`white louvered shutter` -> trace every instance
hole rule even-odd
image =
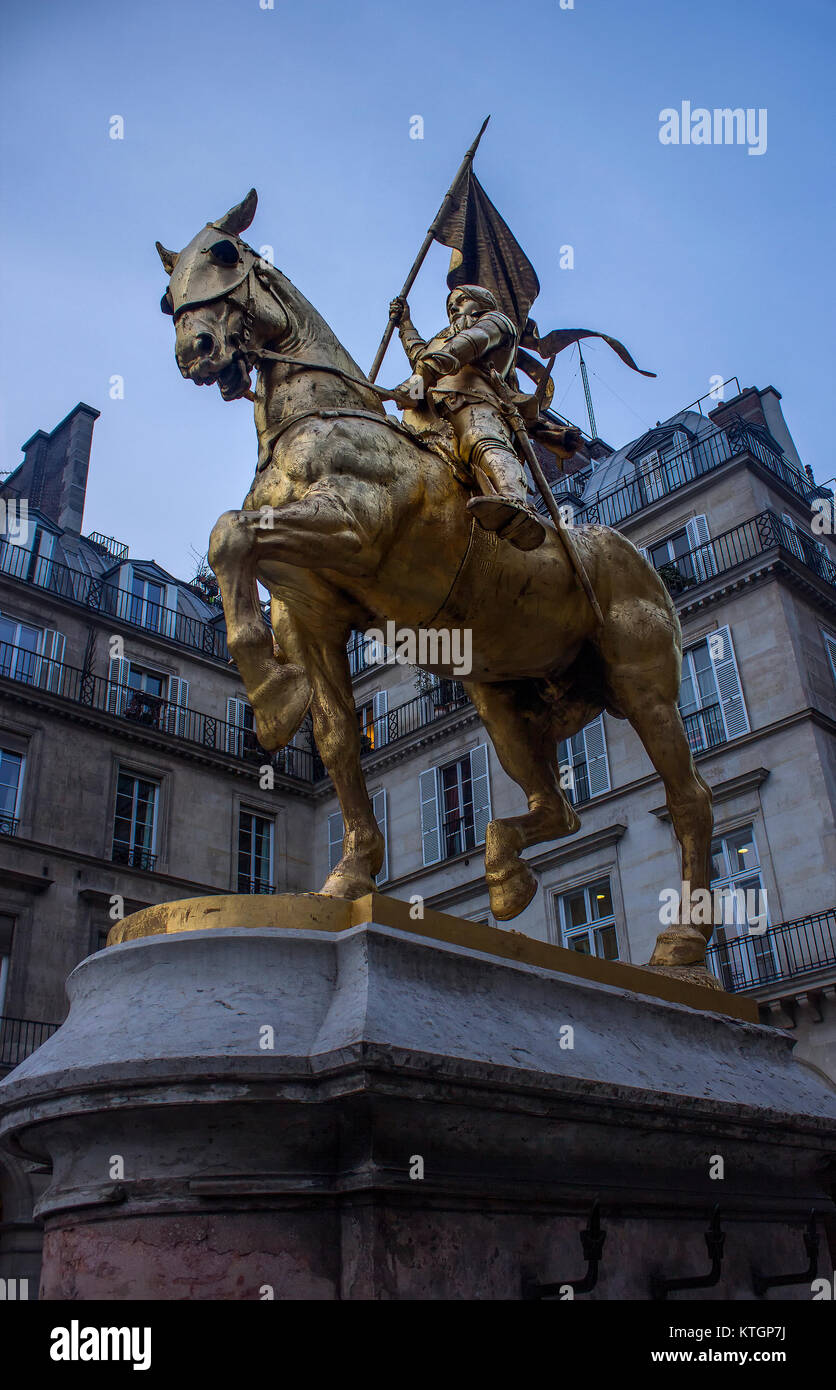
[[[437,863],[442,859],[440,825],[440,815],[436,769],[432,768],[421,773],[419,779],[422,849],[423,862],[425,866]]]
[[[604,718],[603,713],[586,726],[583,732],[587,763],[587,774],[591,798],[610,790],[611,785],[604,726]]]
[[[344,832],[344,826],[342,814],[338,811],[329,815],[328,820],[328,859],[329,873],[335,868],[342,856],[342,847]]]
[[[110,662],[109,667],[107,695],[107,712],[123,715],[125,707],[130,664],[127,659],[113,658]]]
[[[43,658],[41,665],[40,684],[45,688],[55,693],[60,693],[63,687],[64,669],[64,659],[66,644],[65,636],[56,630],[46,629],[43,636]]]
[[[694,552],[693,557],[694,568],[697,581],[701,582],[710,577],[716,572],[716,567],[713,554],[713,549],[708,543],[710,539],[710,533],[706,516],[701,514],[690,519],[686,524],[686,532],[689,544],[689,551]]]
[[[470,755],[475,841],[477,845],[484,844],[487,826],[491,818],[491,811],[487,744],[481,744],[472,750]]]
[[[385,788],[375,793],[372,799],[373,811],[375,819],[384,839],[384,856],[381,868],[375,878],[375,883],[379,886],[387,881],[389,876],[388,853],[387,800],[387,794]]]
[[[247,707],[247,702],[243,699],[236,697],[229,697],[227,701],[227,720],[226,751],[234,756],[242,757],[244,752],[244,739],[245,733],[244,712]]]
[[[187,680],[172,675],[169,680],[168,705],[166,713],[166,728],[168,732],[176,734],[181,737],[186,737],[188,732],[188,722],[186,712],[188,704],[188,695],[189,685]]]
[[[388,694],[386,690],[381,690],[373,694],[374,749],[378,749],[384,746],[388,741],[388,719],[387,715],[388,705]]]
[[[721,711],[727,739],[733,739],[750,731],[750,725],[729,626],[725,626],[717,629],[708,644],[713,664],[720,702]]]

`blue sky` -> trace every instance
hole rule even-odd
[[[185,577],[219,513],[242,501],[257,454],[251,406],[183,382],[173,360],[173,328],[157,307],[166,280],[153,241],[178,249],[255,185],[261,200],[250,243],[274,245],[276,262],[320,309],[361,365],[368,368],[394,295],[464,151],[488,111],[493,116],[475,164],[479,177],[533,261],[543,287],[534,311],[541,328],[584,326],[615,334],[658,379],[639,378],[599,343],[587,351],[599,433],[616,447],[708,391],[711,375],[738,376],[742,386],[775,384],[801,455],[822,482],[835,473],[828,406],[833,394],[834,118],[832,60],[836,13],[832,0],[578,0],[566,11],[558,1],[356,0],[352,3],[249,0],[151,0],[132,5],[102,0],[31,0],[6,11],[0,91],[2,469],[18,465],[20,444],[38,428],[51,429],[80,398],[103,411],[95,430],[85,527],[112,535]],[[760,157],[739,146],[662,146],[658,113],[685,100],[696,106],[768,109],[768,147]],[[434,247],[411,298],[414,320],[426,334],[443,323],[447,251]],[[558,357],[555,405],[587,427],[575,348]],[[391,385],[408,373],[396,342],[378,378]],[[575,269],[559,269],[559,247],[574,246]],[[108,399],[112,375],[124,377],[124,400]],[[124,117],[125,139],[109,139],[111,116]],[[424,140],[408,138],[413,115],[424,117]]]

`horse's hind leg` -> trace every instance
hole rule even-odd
[[[486,879],[489,886],[491,911],[498,920],[510,920],[524,910],[536,892],[537,882],[531,870],[519,857],[521,851],[537,843],[573,834],[581,823],[560,787],[555,738],[551,730],[553,713],[536,692],[533,681],[499,685],[466,683],[466,688],[488,732],[503,768],[526,794],[529,810],[525,815],[491,821],[487,828],[485,856]]]
[[[635,666],[630,670],[620,669],[616,678],[610,673],[609,683],[618,705],[638,734],[665,787],[666,802],[681,851],[682,884],[689,884],[691,893],[710,888],[711,868],[710,854],[713,826],[711,791],[696,768],[677,704],[680,666],[672,649],[666,659],[647,670]],[[714,927],[710,923],[701,930],[691,923],[681,921],[660,932],[649,965],[664,967],[705,967],[705,947]]]

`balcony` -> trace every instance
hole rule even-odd
[[[707,966],[720,980],[725,990],[732,993],[751,990],[781,982],[801,980],[823,970],[836,967],[836,908],[770,927],[763,935],[736,936],[726,940],[712,940],[707,951]],[[719,927],[717,936],[725,930]]]
[[[225,631],[221,628],[140,598],[110,582],[85,574],[43,557],[33,559],[31,550],[0,540],[0,573],[53,594],[66,601],[124,622],[226,663],[229,657]]]
[[[153,871],[157,861],[157,855],[149,850],[141,846],[118,842],[113,845],[111,855],[111,861],[116,864],[146,871]]]
[[[252,878],[239,874],[237,881],[237,892],[241,894],[274,894],[276,890],[274,885],[265,879],[257,877]]]
[[[0,675],[15,685],[48,692],[71,704],[118,718],[125,724],[172,736],[178,740],[242,760],[270,766],[289,777],[306,782],[315,781],[316,755],[308,749],[289,747],[272,754],[260,748],[253,732],[210,715],[122,686],[7,643],[0,643]]]
[[[368,751],[379,751],[382,746],[408,736],[448,715],[472,705],[460,681],[442,680],[432,690],[388,711],[375,719],[369,727],[375,732]]]
[[[777,514],[771,511],[764,511],[756,516],[682,555],[660,567],[659,571],[673,597],[679,599],[686,597],[690,589],[776,548],[797,561],[829,586],[836,588],[836,566],[824,549],[819,550],[809,537],[791,527]]]
[[[19,826],[19,820],[11,815],[4,813],[0,815],[0,835],[15,836]]]
[[[0,1067],[13,1068],[17,1066],[40,1046],[61,1025],[57,1024],[0,1016]]]
[[[631,476],[623,480],[576,513],[575,525],[592,523],[617,527],[655,502],[734,459],[748,454],[806,502],[815,491],[815,486],[777,452],[754,430],[742,423],[728,425],[647,469],[636,465]],[[562,480],[555,485],[555,493],[565,490],[566,483]],[[544,503],[538,498],[539,510],[545,511]]]
[[[695,755],[715,747],[727,740],[719,704],[713,704],[688,714],[682,713],[682,719],[692,752]]]

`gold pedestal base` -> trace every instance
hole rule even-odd
[[[425,908],[421,918],[413,915],[418,909],[406,902],[375,893],[352,902],[315,893],[271,895],[221,895],[177,901],[145,908],[114,925],[107,938],[108,947],[148,937],[214,929],[266,929],[315,931],[337,933],[368,922],[542,968],[755,1023],[759,1022],[757,1007],[753,1000],[725,993],[713,976],[699,966],[640,966],[588,956],[517,932],[494,928]]]

